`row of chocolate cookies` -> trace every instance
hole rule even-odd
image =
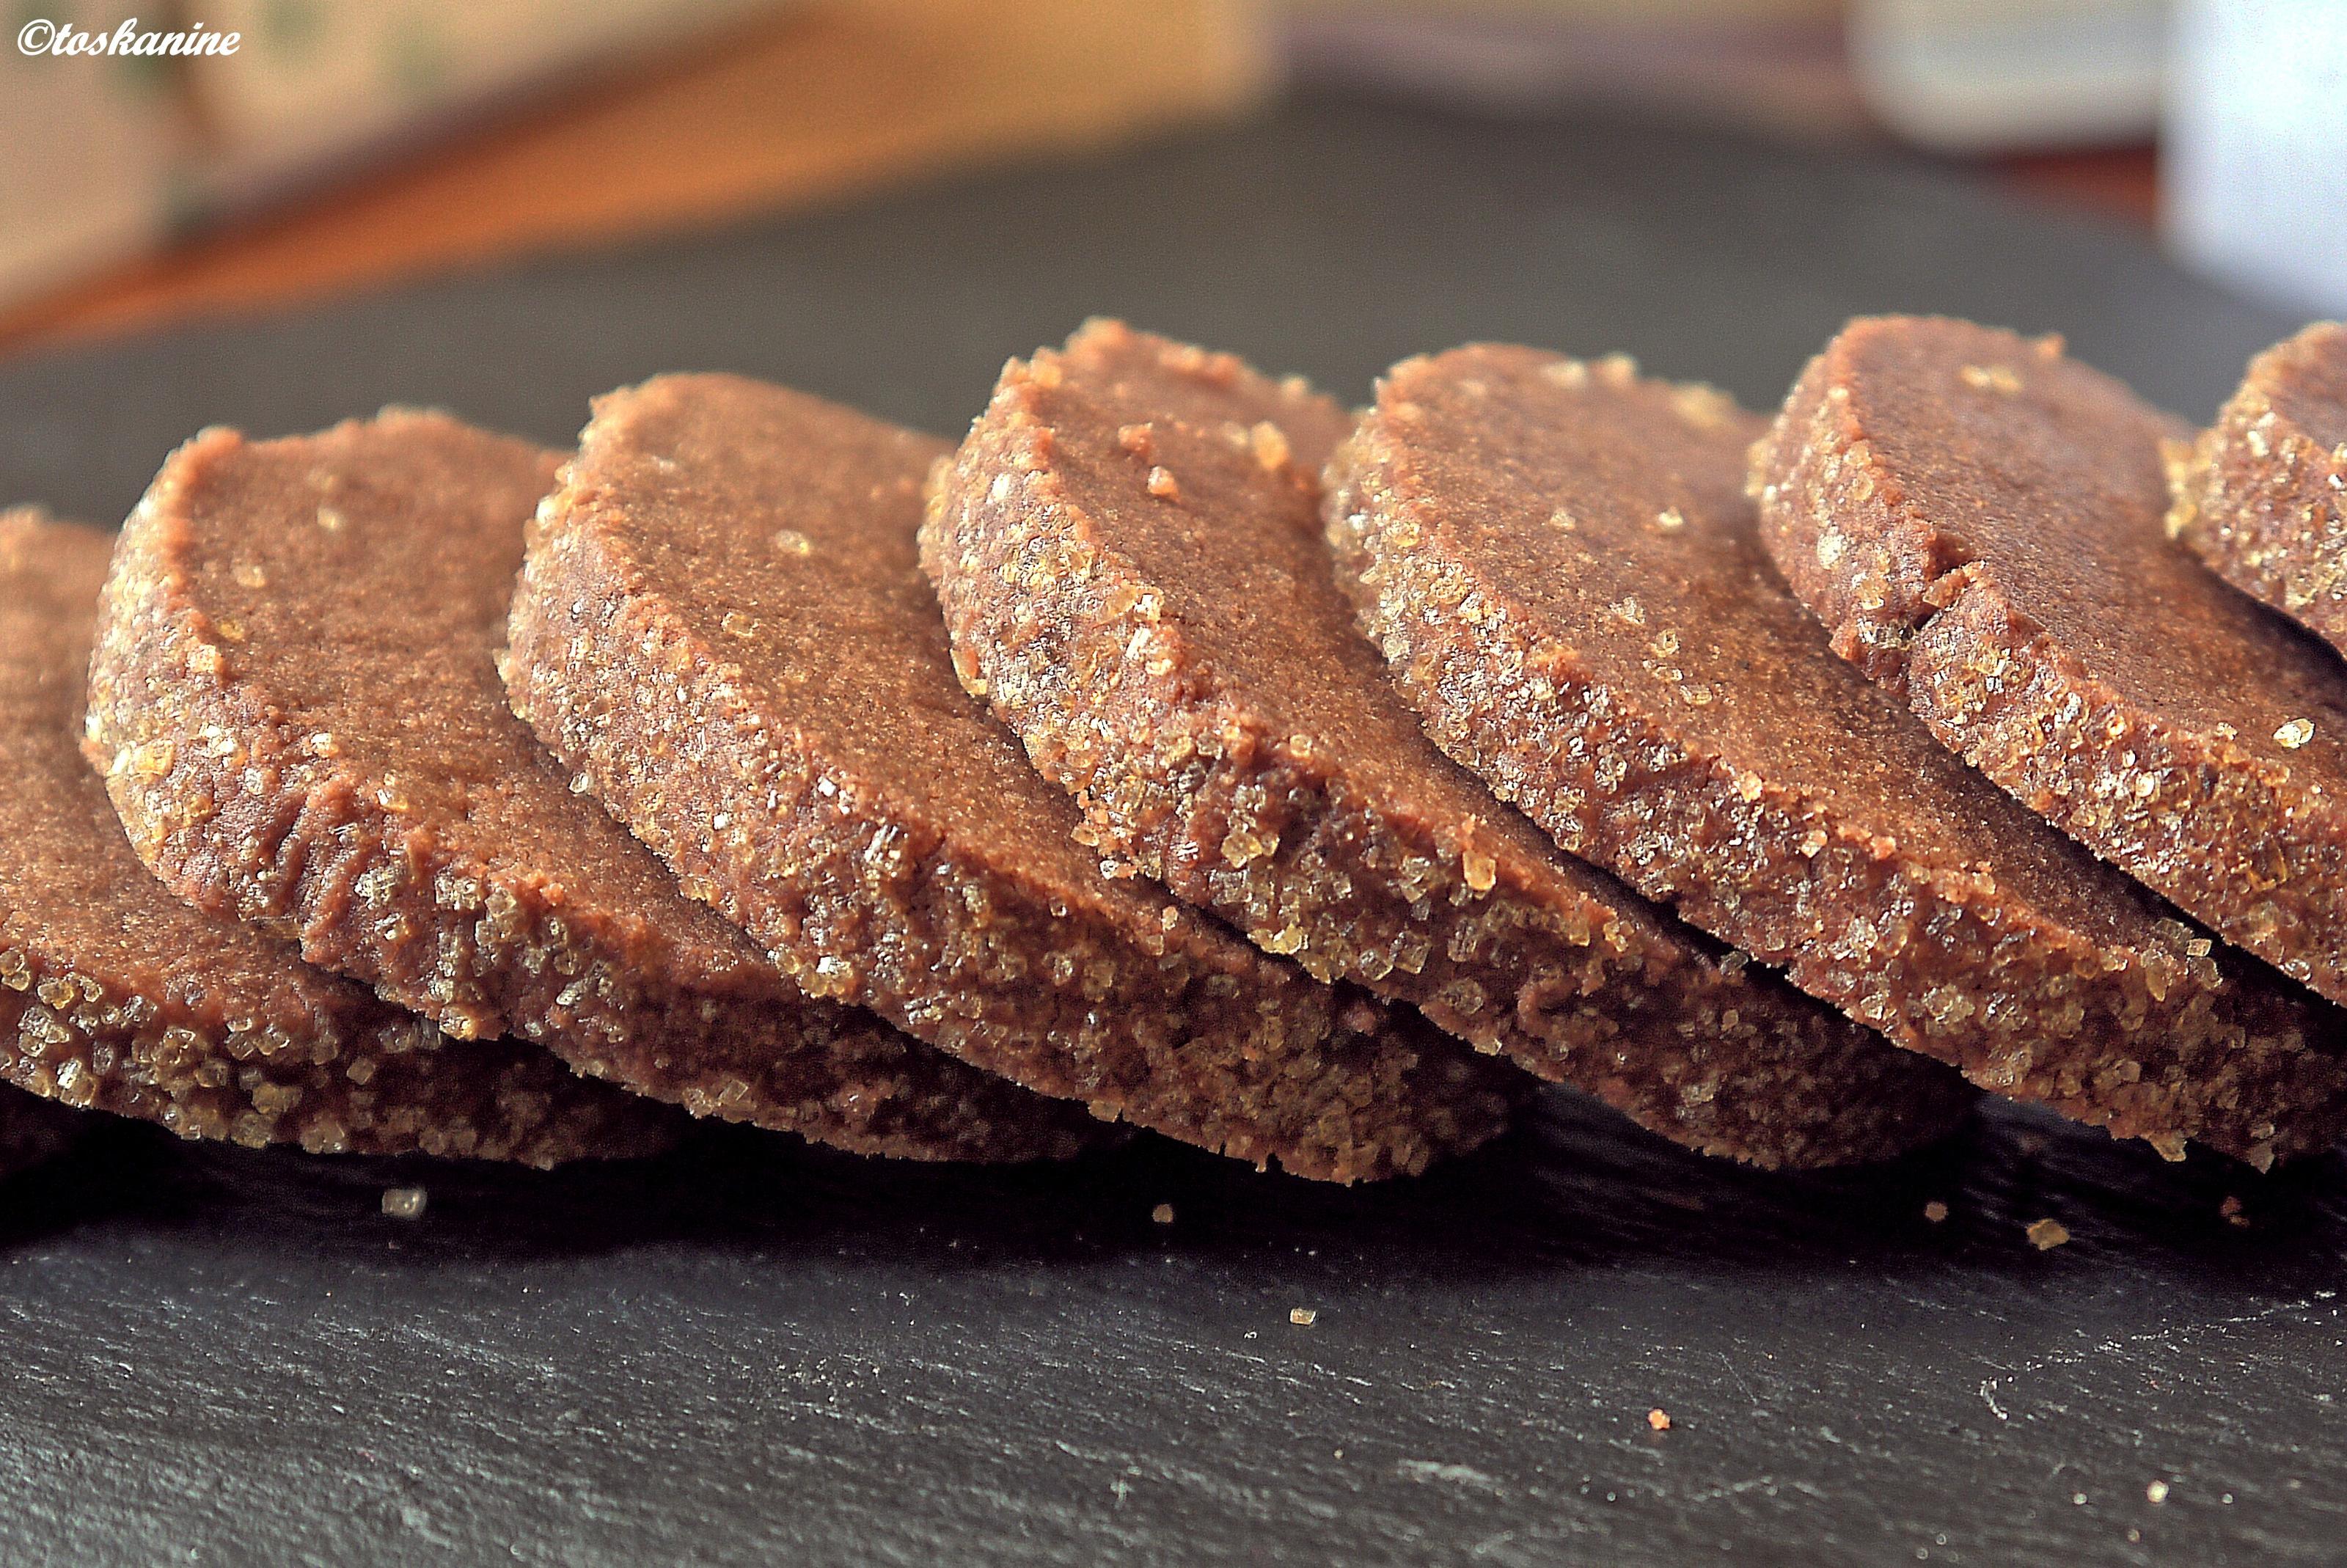
[[[1822,1009],[1551,845],[1425,743],[1350,638],[1317,535],[1317,468],[1345,424],[1336,408],[1303,394],[1235,421],[1196,411],[1226,469],[1184,462],[1210,538],[1163,583],[1090,574],[1110,553],[1081,538],[1018,536],[991,559],[974,606],[942,561],[958,516],[980,531],[1070,481],[1058,460],[1124,462],[1152,409],[1177,444],[1179,377],[1130,388],[1126,409],[1080,398],[1053,430],[1014,410],[1012,446],[989,446],[991,413],[951,465],[946,445],[779,388],[724,376],[671,376],[604,398],[530,534],[504,671],[517,712],[701,897],[726,913],[810,989],[874,1009],[915,1035],[1031,1088],[1225,1153],[1336,1180],[1412,1171],[1495,1133],[1536,1072],[1581,1084],[1690,1145],[1776,1165],[1877,1158],[1945,1132],[1971,1102],[1958,1077]],[[998,665],[1034,658],[1037,625],[1065,611],[1053,595],[1106,592],[1141,618],[1093,649],[1061,648],[1061,669],[1112,686],[1118,661],[1181,689],[1177,595],[1243,617],[1253,594],[1232,569],[1298,518],[1309,570],[1273,600],[1291,624],[1312,622],[1310,655],[1261,683],[1310,687],[1348,669],[1357,680],[1321,697],[1302,748],[1373,804],[1296,831],[1254,774],[1218,783],[1246,806],[1204,805],[1213,830],[1137,876],[1113,816],[1082,809]],[[1252,765],[1244,713],[1148,710],[1122,729],[1211,772],[1211,758]],[[1242,403],[1258,392],[1234,363],[1101,329],[1104,363],[1046,366],[1052,388],[1178,360]],[[1221,894],[1197,869],[1204,843],[1240,864],[1305,865],[1279,891]],[[924,479],[933,475],[927,550],[946,588],[945,615],[915,555]],[[1174,497],[1166,466],[1149,454],[1133,478],[1151,503]],[[1024,629],[986,622],[1029,611]]]
[[[1943,1133],[1971,1098],[1956,1072],[2178,1152],[2189,1137],[2261,1163],[2335,1136],[2342,1097],[2333,1010],[2215,943],[1985,784],[1826,646],[1767,569],[1741,476],[1756,423],[1717,394],[1515,350],[1471,350],[1399,366],[1358,428],[1330,403],[1229,360],[1102,323],[1010,371],[960,451],[817,401],[730,376],[669,377],[602,399],[570,463],[436,415],[401,414],[287,443],[208,433],[174,457],[126,532],[101,616],[86,747],[148,867],[312,984],[291,943],[422,1040],[441,1084],[476,1084],[492,1050],[559,1078],[555,1060],[636,1093],[870,1152],[961,1159],[1063,1155],[1121,1120],[1298,1173],[1344,1180],[1410,1171],[1494,1135],[1535,1076],[1574,1083],[1686,1145],[1776,1166],[1873,1159]],[[251,1009],[242,1030],[172,1025],[176,1050],[235,1085],[213,1130],[345,1148],[349,1073],[325,1045],[293,1100],[256,1071]],[[158,1079],[151,1055],[107,1053],[124,1107]],[[255,1119],[265,1102],[325,1109],[321,1132]],[[589,1104],[664,1127],[649,1106],[579,1083]],[[21,1046],[8,1076],[42,1086]]]
[[[940,615],[914,560],[922,479],[945,446],[785,392],[724,378],[673,378],[604,400],[573,463],[433,414],[396,410],[312,436],[261,442],[208,430],[171,456],[112,548],[96,532],[26,516],[10,519],[11,807],[24,821],[1,873],[17,1026],[0,1044],[0,1073],[37,1092],[243,1143],[552,1162],[646,1152],[674,1136],[678,1105],[877,1154],[1015,1160],[1071,1154],[1130,1122],[1304,1174],[1341,1181],[1414,1171],[1501,1131],[1530,1081],[1419,1020],[1253,948],[1151,887],[1104,876],[1070,803],[1027,768],[1014,740],[956,688]]]
[[[688,376],[606,398],[558,485],[554,456],[431,414],[395,411],[313,436],[262,443],[206,431],[169,460],[112,552],[89,531],[26,518],[19,563],[38,585],[20,643],[51,701],[27,714],[26,812],[46,827],[79,821],[65,850],[90,885],[12,866],[11,905],[46,915],[28,971],[42,994],[78,980],[90,993],[56,1014],[34,1002],[5,1068],[36,1090],[241,1143],[553,1161],[657,1146],[675,1122],[620,1090],[876,1153],[996,1160],[1071,1153],[1117,1119],[1309,1175],[1343,1180],[1413,1171],[1498,1132],[1531,1081],[1403,1010],[1307,977],[1143,884],[1108,875],[1075,807],[1027,767],[1011,735],[956,689],[943,622],[914,559],[921,482],[946,446],[770,386]],[[1679,933],[1604,880],[1540,851],[1536,897],[1471,929],[1437,929],[1463,999],[1491,969],[1463,948],[1488,938],[1516,982],[1487,1012],[1522,1012],[1517,1056],[1558,1077],[1550,1055],[1630,1038],[1579,1080],[1697,1146],[1777,1164],[1871,1158],[1939,1133],[1963,1111],[1963,1091]],[[1780,1114],[1749,1083],[1823,1065],[1890,1086],[1846,1103],[1808,1092]],[[1542,931],[1519,943],[1500,927],[1529,913]],[[1512,889],[1525,856],[1495,841]],[[1425,969],[1405,939],[1388,968]],[[1500,835],[1526,831],[1485,800]],[[1481,1000],[1434,1009],[1456,1026]]]
[[[396,415],[313,438],[256,445],[209,431],[169,461],[119,540],[22,511],[0,520],[5,622],[0,632],[0,696],[10,822],[0,856],[0,907],[6,911],[0,1075],[62,1102],[153,1120],[184,1135],[334,1153],[410,1153],[550,1163],[650,1153],[671,1143],[683,1117],[661,1100],[867,1152],[934,1158],[1030,1158],[1070,1153],[1097,1138],[1093,1120],[938,1057],[872,1020],[806,998],[733,928],[681,896],[656,860],[559,778],[504,706],[493,663],[525,521],[552,476],[550,456],[431,415]]]
[[[2195,1141],[2258,1164],[2331,1144],[2347,1119],[2347,1027],[2335,1008],[2197,926],[2162,894],[2303,979],[2335,948],[2306,918],[2288,942],[2257,944],[2270,908],[2319,908],[2324,831],[2301,799],[2253,825],[2224,774],[2154,764],[2148,735],[2173,735],[2175,690],[2305,749],[2275,703],[2328,725],[2335,672],[2165,542],[2157,417],[2050,350],[1951,323],[1858,323],[1805,376],[1774,430],[1712,389],[1643,381],[1631,364],[1481,346],[1397,365],[1358,425],[1296,383],[1273,384],[1232,359],[1101,323],[1006,371],[991,405],[935,483],[924,543],[966,687],[1020,734],[1038,770],[1072,793],[1111,870],[1153,878],[1315,972],[1409,1002],[1460,1038],[1598,1094],[1650,1127],[1696,1146],[1778,1164],[1865,1157],[1943,1125],[1963,1100],[1943,1069],[2180,1155]],[[2067,768],[2024,734],[2055,720],[2095,743]],[[2153,645],[2175,606],[2194,606],[2196,651],[2165,660]],[[2164,856],[2096,826],[2128,810],[2163,824]],[[2258,914],[2189,897],[2189,877],[2227,876]],[[1920,621],[1954,604],[1971,628],[1938,647]],[[1900,372],[1872,383],[1843,367],[1872,343]],[[2089,689],[2097,660],[2131,682],[2132,708]],[[2262,693],[2223,677],[2228,658],[2278,672]],[[2025,648],[2041,667],[2027,695],[2005,667]],[[1993,615],[1952,591],[2004,592]]]
[[[88,746],[135,850],[174,893],[299,947],[307,962],[357,981],[459,1041],[524,1040],[587,1077],[689,1110],[794,1132],[860,1152],[933,1158],[1020,1158],[1071,1153],[1092,1134],[1081,1111],[1039,1102],[852,1011],[808,996],[738,931],[684,896],[658,861],[580,791],[507,708],[497,661],[529,516],[554,480],[556,456],[435,414],[393,411],[314,436],[254,444],[225,430],[203,433],[173,456],[124,529],[101,610],[88,694]]]
[[[1110,882],[1068,834],[1073,813],[954,685],[940,620],[913,560],[921,478],[943,446],[789,394],[715,379],[663,383],[609,400],[559,486],[554,456],[433,414],[396,411],[313,436],[260,443],[210,430],[171,456],[112,550],[92,531],[26,518],[12,559],[40,589],[11,648],[39,666],[13,802],[62,845],[5,873],[34,993],[82,986],[70,1007],[32,1002],[0,1068],[36,1091],[243,1143],[553,1161],[644,1152],[674,1134],[677,1105],[876,1154],[991,1160],[1065,1156],[1138,1123],[1263,1163],[1340,1181],[1413,1171],[1503,1129],[1522,1086],[1442,1034],[1266,957],[1151,890]],[[683,883],[592,796],[625,811],[678,865]],[[542,749],[514,708],[546,724],[564,756]],[[743,533],[772,478],[775,517]]]
[[[2229,548],[2228,491],[2179,456],[2188,433],[2114,380],[2067,358],[2058,339],[2025,339],[1960,322],[1897,318],[1853,323],[1806,370],[1753,466],[1763,534],[1787,580],[1832,632],[1833,644],[1921,719],[1935,737],[2103,860],[2125,871],[2212,933],[2218,965],[2282,990],[2276,969],[2336,1004],[2347,995],[2347,688],[2336,653],[2207,569],[2210,562],[2246,587],[2277,586]],[[2249,1120],[2253,1161],[2317,1146],[2342,1097],[2339,1011],[2323,1003],[2299,1028],[2257,1030],[2225,1056],[2210,1109],[2238,1121],[2277,1112],[2272,1137]],[[2258,362],[2219,428],[2197,448],[2217,468],[2233,428],[2253,459],[2266,438],[2244,408],[2294,356],[2288,347]],[[2331,533],[2340,518],[2335,504],[2321,528],[2302,506],[2300,532]],[[2260,960],[2229,965],[2228,941]]]
[[[1005,371],[990,405],[935,482],[923,542],[966,687],[1021,736],[1036,770],[1075,795],[1085,836],[1119,876],[1154,879],[1327,981],[1349,981],[1407,1005],[1475,1048],[1595,1095],[1650,1129],[1693,1147],[1767,1165],[1825,1164],[1877,1157],[1941,1134],[1971,1099],[1953,1073],[1901,1050],[1679,922],[1613,876],[1565,854],[1428,738],[1354,627],[1321,537],[1319,476],[1353,425],[1339,406],[1296,383],[1274,384],[1235,360],[1102,322]]]
[[[38,1095],[248,1144],[552,1162],[661,1147],[678,1124],[653,1099],[880,1153],[1011,1159],[1072,1153],[1119,1117],[1252,1159],[1339,1180],[1412,1170],[1497,1132],[1522,1082],[1416,1020],[1305,978],[1143,886],[1103,877],[1073,809],[1026,768],[1010,736],[953,690],[943,626],[913,560],[919,481],[944,446],[768,387],[685,378],[609,399],[546,516],[516,620],[515,699],[569,758],[558,765],[507,708],[498,657],[529,514],[554,480],[554,456],[433,415],[395,412],[311,437],[261,443],[208,431],[169,459],[119,539],[21,512],[5,521],[7,784],[5,1076]],[[1733,966],[1691,963],[1617,908],[1571,889],[1554,902],[1593,958],[1541,971],[1532,1020],[1571,1020],[1561,1040],[1664,1026],[1762,1061],[1778,1034],[1799,1058],[1819,1018],[1756,999]],[[1699,1067],[1667,1117],[1700,1145],[1773,1162],[1864,1157],[1939,1130],[1961,1097],[1824,1117],[1755,1135],[1747,1097],[1704,1044],[1668,1059]],[[680,893],[665,867],[583,794],[591,788],[627,814],[702,895],[754,930],[766,951]],[[843,1002],[868,1002],[963,1056],[1060,1098],[1026,1093]],[[1611,1097],[1637,1108],[1647,1052],[1615,1050]],[[22,1094],[6,1102],[28,1153],[55,1118]],[[1609,985],[1606,954],[1669,983]],[[791,736],[796,780],[771,755],[770,732]],[[774,515],[738,530],[745,497],[770,499]]]
[[[620,1088],[876,1152],[989,1159],[1068,1153],[1104,1121],[1124,1121],[1295,1173],[1341,1181],[1414,1171],[1496,1134],[1532,1081],[1492,1052],[1583,1085],[1694,1146],[1771,1164],[1818,1164],[1886,1155],[1945,1132],[1970,1102],[1954,1076],[1894,1050],[1554,850],[1430,748],[1375,679],[1359,682],[1378,724],[1412,741],[1440,833],[1468,845],[1463,884],[1421,855],[1409,794],[1389,803],[1397,876],[1434,877],[1379,955],[1337,968],[1253,947],[1113,861],[1074,803],[1029,766],[1013,734],[958,689],[944,618],[915,557],[923,484],[947,446],[781,389],[709,375],[667,378],[602,399],[570,463],[436,415],[395,412],[315,436],[260,444],[210,431],[173,456],[123,534],[101,610],[88,692],[87,745],[134,851],[171,890],[431,1021],[452,1064],[477,1060],[461,1043],[514,1036]],[[1423,1006],[1441,1028],[1346,980]],[[1330,646],[1360,655],[1334,613]]]

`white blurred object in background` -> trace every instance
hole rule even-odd
[[[1851,67],[1868,106],[1885,125],[1907,140],[1942,151],[1971,154],[2126,143],[2148,139],[2157,121],[2167,0],[1853,0],[1849,30]]]
[[[2178,9],[2163,149],[2164,210],[2170,242],[2184,259],[2231,283],[2292,308],[2347,316],[2347,0],[2181,0]]]

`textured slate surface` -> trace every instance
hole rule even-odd
[[[2262,1181],[2215,1160],[2178,1166],[2011,1111],[1891,1170],[1768,1180],[1679,1156],[1563,1099],[1533,1130],[1426,1181],[1353,1194],[1308,1188],[1149,1143],[1063,1171],[976,1173],[874,1167],[719,1130],[651,1166],[537,1175],[200,1150],[123,1128],[0,1190],[0,1558],[25,1562],[388,1563],[876,1562],[2330,1563],[2347,1559],[2347,1176],[2334,1156]],[[395,400],[433,403],[547,440],[575,431],[589,394],[665,368],[724,367],[773,375],[946,432],[975,411],[1000,362],[1100,310],[1243,351],[1356,398],[1391,358],[1480,335],[1636,354],[1766,405],[1848,313],[1939,309],[2069,335],[2080,354],[2205,417],[2251,351],[2293,326],[2182,279],[2128,236],[2018,210],[1934,170],[1589,124],[1484,124],[1406,109],[1305,106],[1253,127],[1092,163],[962,182],[785,224],[0,367],[0,497],[119,517],[170,444],[211,420],[288,432]],[[383,1217],[380,1189],[413,1180],[433,1193],[422,1220]],[[2051,1216],[2076,1239],[2041,1254],[2023,1227]]]

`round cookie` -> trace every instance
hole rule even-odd
[[[703,897],[751,931],[812,989],[865,1004],[976,1064],[1188,1142],[1313,1177],[1345,1181],[1413,1171],[1498,1133],[1526,1079],[1424,1026],[1261,954],[1145,884],[1105,878],[1073,803],[1031,771],[1014,737],[958,687],[938,604],[915,559],[923,477],[947,445],[782,389],[729,376],[672,376],[605,396],[537,527],[514,609],[508,680],[518,711]]]
[[[1096,1132],[1081,1107],[1044,1102],[839,1005],[808,998],[740,932],[684,896],[662,866],[591,800],[507,709],[497,661],[527,521],[558,466],[552,455],[436,414],[394,411],[313,436],[254,443],[225,429],[204,433],[171,457],[128,525],[104,601],[90,693],[91,741],[135,849],[180,895],[298,941],[310,962],[364,982],[463,1039],[516,1035],[548,1048],[578,1071],[705,1114],[784,1130],[865,1153],[998,1161],[1071,1154]]]
[[[432,1153],[550,1165],[573,1158],[650,1153],[669,1143],[682,1119],[673,1112],[578,1077],[549,1054],[525,1044],[462,1045],[356,986],[306,966],[287,945],[176,900],[133,855],[102,786],[77,747],[94,616],[114,541],[108,536],[21,511],[0,515],[0,1078],[67,1103],[156,1122],[183,1136],[297,1144],[316,1153]]]
[[[2329,1145],[2347,1119],[2347,1035],[2335,1010],[2217,944],[1965,767],[1891,697],[1840,658],[1768,567],[1743,486],[1746,447],[1763,425],[1713,390],[1643,381],[1619,358],[1593,365],[1516,347],[1473,347],[1397,365],[1333,473],[1327,516],[1342,573],[1400,684],[1439,742],[1559,839],[1903,1044],[1953,1063],[1980,1084],[2151,1143],[2171,1158],[2195,1140],[2257,1163]]]
[[[2331,998],[2347,1002],[2347,683],[2336,655],[2217,579],[2164,530],[2168,494],[2160,446],[2183,431],[2114,380],[2065,357],[2058,343],[1948,320],[1890,318],[1853,322],[1805,371],[1755,465],[1767,546],[1794,589],[1832,631],[1835,648],[1904,696],[1937,736],[2020,800],[2224,937]]]
[[[2240,386],[2220,411],[2215,425],[2192,443],[2172,442],[2167,450],[2171,485],[2168,530],[2234,585],[2282,611],[2339,649],[2347,651],[2347,323],[2318,323],[2252,359]]]
[[[1430,743],[1353,625],[1319,533],[1319,472],[1353,422],[1336,404],[1294,382],[1276,384],[1234,359],[1095,321],[1056,351],[1007,366],[991,403],[953,459],[937,470],[923,545],[966,685],[1019,733],[1039,771],[1074,793],[1102,852],[1328,980],[1348,979],[1418,1008],[1446,1030],[1542,1076],[1583,1088],[1649,1129],[1701,1150],[1768,1166],[1828,1164],[1885,1156],[1947,1132],[1973,1102],[1963,1081],[1709,943],[1610,876],[1571,858]]]

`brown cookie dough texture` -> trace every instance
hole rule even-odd
[[[1904,696],[1939,738],[2034,809],[2219,933],[2336,1000],[2347,1000],[2347,683],[2336,657],[2218,579],[2168,534],[2161,443],[2182,430],[2110,378],[2064,357],[2059,344],[1954,321],[1891,318],[1852,323],[1805,372],[1755,466],[1768,547],[1798,593],[1832,630],[1835,648]]]
[[[1417,1007],[1448,1030],[1548,1078],[1584,1088],[1647,1127],[1696,1148],[1768,1165],[1815,1165],[1883,1156],[1949,1130],[1973,1098],[1954,1072],[1891,1044],[1700,938],[1611,877],[1572,859],[1430,743],[1354,626],[1321,538],[1319,472],[1353,421],[1328,398],[1255,374],[1238,361],[1102,322],[1005,371],[989,407],[936,479],[922,555],[940,593],[964,684],[1020,733],[1038,769],[1075,794],[1102,854],[1224,917],[1324,980],[1350,980]]]
[[[561,489],[543,510],[514,610],[509,682],[518,712],[703,897],[757,936],[812,990],[872,1006],[917,1035],[1029,1086],[1244,1159],[1337,1181],[1409,1172],[1500,1132],[1522,1077],[1358,993],[1319,985],[1140,883],[1107,879],[1075,805],[1031,770],[1015,738],[957,686],[938,603],[915,559],[923,477],[947,446],[819,401],[737,377],[666,377],[601,399]]]
[[[93,620],[113,541],[106,535],[21,512],[0,514],[0,1078],[57,1102],[156,1122],[184,1136],[298,1145],[317,1153],[431,1153],[550,1165],[571,1158],[649,1153],[669,1143],[682,1119],[673,1112],[578,1077],[548,1053],[525,1044],[463,1045],[356,986],[304,965],[291,947],[175,899],[133,855],[102,786],[77,748]]]
[[[2321,322],[2253,358],[2240,387],[2196,442],[2169,444],[2170,507],[2168,530],[2234,585],[2290,616],[2338,648],[2347,651],[2347,324]]]
[[[1335,463],[1328,526],[1357,604],[1435,739],[1558,838],[1902,1044],[1952,1063],[1982,1085],[2149,1142],[2173,1158],[2193,1139],[2256,1163],[2329,1144],[2347,1116],[2340,1015],[2216,944],[1959,763],[1900,703],[1839,658],[1768,567],[1743,489],[1746,448],[1762,424],[1711,389],[1642,381],[1624,359],[1587,364],[1522,348],[1473,347],[1396,366],[1356,438]]]
[[[202,434],[171,458],[128,523],[105,598],[90,694],[90,744],[135,849],[181,896],[296,941],[310,962],[360,980],[465,1040],[517,1035],[549,1049],[579,1071],[708,1114],[787,1131],[859,1152],[928,1158],[1008,1159],[1071,1153],[1091,1132],[1089,1119],[968,1068],[858,1012],[808,998],[738,931],[683,896],[663,866],[575,784],[508,710],[496,661],[528,518],[555,477],[552,456],[436,414],[395,411],[317,436],[256,443],[224,429]]]

